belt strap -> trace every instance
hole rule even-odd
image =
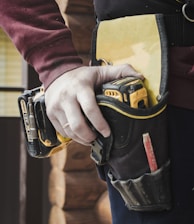
[[[194,0],[177,0],[175,1],[183,5],[185,4],[190,5],[194,5]]]
[[[171,15],[165,15],[164,18],[165,23],[167,31],[168,39],[170,47],[171,46],[194,46],[194,22],[191,22],[186,19],[181,12],[177,14]]]

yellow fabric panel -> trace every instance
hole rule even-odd
[[[159,90],[161,73],[161,54],[160,37],[158,31],[155,15],[142,15],[140,16],[134,16],[121,18],[108,21],[104,21],[100,23],[97,34],[96,51],[96,59],[98,60],[103,59],[113,64],[114,65],[127,63],[131,64],[134,68],[145,76],[145,84],[149,92],[151,98],[152,104],[156,104],[157,102],[156,98],[159,94]]]

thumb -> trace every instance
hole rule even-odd
[[[115,66],[109,65],[103,66],[99,66],[99,73],[97,83],[97,85],[100,84],[117,79],[129,76],[136,77],[142,80],[144,79],[144,76],[133,68],[131,65],[127,64],[123,64],[121,65],[113,65]]]

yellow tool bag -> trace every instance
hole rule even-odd
[[[108,175],[112,184],[120,193],[126,205],[130,210],[143,211],[150,211],[169,210],[171,206],[170,177],[170,165],[168,149],[167,119],[166,110],[167,103],[168,51],[163,16],[159,15],[145,15],[126,17],[100,22],[97,26],[93,35],[92,50],[92,65],[104,66],[106,64],[113,65],[123,64],[127,63],[132,65],[136,70],[144,75],[145,79],[142,84],[137,82],[132,78],[129,80],[123,79],[106,84],[103,87],[102,93],[96,96],[98,104],[111,129],[111,136],[106,139],[99,135],[92,147],[92,151],[91,156],[99,166],[107,163],[109,167]],[[130,96],[141,98],[146,89],[148,101],[142,106],[142,99],[132,107],[130,103]],[[117,97],[120,93],[122,96]]]

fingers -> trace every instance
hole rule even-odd
[[[68,99],[61,103],[62,108],[59,114],[58,119],[58,125],[57,127],[59,132],[64,136],[68,136],[76,141],[86,145],[90,144],[91,142],[95,140],[96,136],[94,129],[101,133],[104,137],[108,137],[110,134],[110,129],[99,108],[96,102],[95,96],[92,88],[85,88],[83,92],[77,95],[77,100],[72,102]],[[61,122],[63,125],[59,126]]]
[[[60,105],[60,109],[53,109],[57,107],[52,106],[52,110],[51,110],[47,112],[48,116],[49,116],[50,120],[55,128],[62,136],[70,138],[80,143],[85,145],[89,145],[91,142],[95,140],[96,136],[95,132],[89,127],[87,122],[82,112],[81,112],[79,104],[75,101],[76,102],[70,102],[68,99],[67,101],[63,101]],[[55,113],[54,114],[51,112],[55,111]]]
[[[144,79],[144,76],[133,68],[131,65],[127,64],[122,64],[124,65],[120,65],[110,66],[112,65],[106,66],[100,66],[98,67],[99,71],[98,79],[97,81],[97,85],[101,85],[103,83],[124,77],[131,76],[136,77],[142,80]]]
[[[78,100],[85,116],[96,130],[100,133],[103,135],[101,136],[108,137],[110,134],[110,129],[108,124],[102,114],[98,105],[97,104],[93,89],[89,88],[87,89],[78,95]]]
[[[85,116],[84,115],[81,110],[80,107],[79,103],[76,101],[73,103],[68,100],[67,101],[63,103],[63,109],[65,113],[66,118],[69,124],[68,128],[65,129],[66,135],[73,139],[77,139],[80,142],[87,144],[91,143],[96,137],[96,135],[94,131],[93,132],[90,126],[89,126]]]

